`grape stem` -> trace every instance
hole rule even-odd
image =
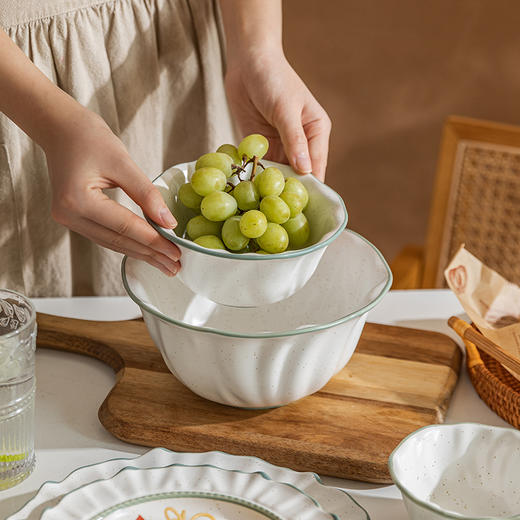
[[[252,157],[253,164],[251,172],[250,181],[253,181],[255,176],[256,170],[258,163],[258,158],[256,155]]]
[[[232,168],[233,174],[231,175],[236,175],[240,183],[247,179],[241,178],[241,174],[246,173],[245,167],[249,164],[253,163],[250,179],[248,180],[253,181],[256,171],[257,166],[259,166],[263,169],[266,169],[260,161],[259,161],[257,156],[255,156],[251,159],[248,159],[244,154],[244,159],[242,165],[232,164]],[[226,184],[227,188],[229,185],[229,190],[225,190],[230,194],[233,190],[237,186],[228,181]]]

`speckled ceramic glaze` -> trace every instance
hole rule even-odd
[[[401,492],[411,519],[418,520],[462,519],[467,520],[520,519],[520,432],[514,429],[493,427],[479,424],[462,423],[451,425],[436,425],[423,428],[407,437],[390,456],[389,464],[392,477]]]
[[[227,470],[209,465],[192,466],[175,464],[170,466],[145,469],[126,467],[112,477],[85,485],[65,495],[57,505],[44,511],[40,520],[108,520],[135,519],[140,515],[148,519],[188,520],[198,518],[214,520],[330,520],[337,517],[324,511],[316,501],[292,485],[273,481],[262,473],[248,473],[236,470]]]
[[[349,494],[339,489],[323,485],[316,474],[307,472],[298,472],[271,464],[259,458],[233,455],[221,452],[187,453],[180,453],[161,448],[155,448],[138,457],[112,459],[77,469],[60,482],[46,482],[23,508],[6,520],[39,520],[43,511],[58,504],[63,497],[72,491],[95,481],[111,478],[126,467],[134,467],[143,469],[169,466],[173,464],[198,465],[210,465],[229,470],[237,470],[249,473],[262,472],[273,481],[291,484],[319,503],[324,510],[328,511],[340,520],[369,520],[369,515]]]
[[[178,245],[182,253],[182,267],[177,277],[195,293],[224,305],[253,307],[280,301],[292,295],[305,285],[315,270],[327,246],[345,229],[347,222],[347,213],[341,197],[330,188],[311,175],[299,176],[288,166],[263,160],[265,167],[275,165],[282,170],[285,177],[298,177],[306,187],[309,193],[309,203],[304,212],[309,221],[311,232],[308,247],[275,255],[237,254],[222,250],[213,250],[202,247],[187,239],[182,238],[188,220],[197,214],[176,200],[179,187],[187,181],[194,169],[194,162],[181,164],[169,169],[153,182],[160,190],[167,204],[178,220],[178,225],[175,231],[165,229],[149,221],[161,234]]]
[[[356,346],[369,310],[380,301],[391,285],[391,273],[381,254],[366,240],[354,232],[346,231],[328,247],[315,273],[303,289],[284,301],[256,308],[234,308],[217,304],[193,292],[177,279],[167,277],[144,262],[127,258],[123,263],[123,281],[130,296],[141,307],[148,330],[172,373],[194,392],[210,400],[233,406],[251,408],[265,408],[283,405],[319,390],[348,362]]]

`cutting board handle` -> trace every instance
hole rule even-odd
[[[141,320],[113,321],[94,321],[60,317],[41,313],[37,313],[37,322],[38,326],[37,341],[38,347],[48,348],[82,354],[98,359],[108,365],[117,373],[126,367],[141,367],[153,370],[168,371],[159,352],[153,343]]]
[[[77,353],[96,358],[108,365],[116,372],[122,369],[124,365],[123,357],[116,350],[107,344],[107,334],[111,329],[104,324],[110,324],[115,322],[100,322],[60,317],[41,313],[37,313],[37,323],[38,327],[37,338],[37,346],[41,347]]]

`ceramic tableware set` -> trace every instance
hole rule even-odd
[[[390,287],[392,276],[387,264],[376,248],[358,234],[346,230],[347,213],[341,197],[311,175],[299,177],[309,193],[309,202],[304,212],[310,224],[311,232],[308,246],[302,249],[267,255],[251,253],[240,254],[204,248],[183,237],[185,224],[194,214],[177,201],[176,191],[190,178],[195,163],[186,163],[171,168],[154,181],[178,221],[178,227],[172,231],[153,224],[158,231],[181,248],[183,266],[173,280],[140,261],[128,258],[123,262],[122,277],[128,294],[139,305],[151,336],[172,373],[196,394],[218,403],[245,408],[269,408],[284,405],[318,391],[347,363],[355,349],[369,310],[378,303]],[[286,178],[297,175],[287,166],[265,161],[265,166],[277,165]]]
[[[176,191],[189,178],[194,163],[185,163],[170,169],[154,181],[179,222],[176,232],[156,227],[162,234],[180,246],[184,265],[177,277],[170,279],[145,263],[126,257],[122,264],[122,278],[129,296],[140,306],[148,329],[171,372],[195,393],[211,401],[235,407],[261,409],[282,406],[319,390],[350,361],[368,314],[390,288],[392,277],[387,264],[375,247],[357,233],[346,231],[347,212],[339,196],[311,176],[301,178],[311,197],[305,213],[312,227],[308,248],[265,256],[206,249],[182,237],[191,214],[177,202]],[[253,457],[230,455],[222,452],[182,453],[156,448],[135,459],[113,459],[75,470],[61,482],[47,482],[23,508],[6,520],[147,520],[160,517],[169,520],[263,520],[369,520],[369,514],[345,491],[323,485],[315,474],[296,472]],[[396,448],[389,459],[390,473],[401,493],[412,520],[460,519],[465,520],[513,519],[520,510],[520,434],[514,430],[471,424],[429,426],[413,433]],[[294,175],[290,168],[278,164],[286,177]]]
[[[180,224],[175,234],[165,229],[158,229],[181,248],[183,265],[178,277],[170,279],[143,262],[125,258],[122,268],[123,281],[129,294],[141,307],[148,330],[172,373],[194,392],[210,400],[237,407],[266,408],[281,406],[317,391],[348,362],[356,346],[369,310],[379,302],[391,285],[391,272],[378,250],[358,234],[346,230],[347,214],[343,201],[334,191],[310,176],[302,178],[311,198],[305,213],[312,229],[308,248],[274,255],[238,254],[206,249],[181,237],[189,215],[177,202],[176,191],[187,179],[194,165],[190,163],[171,168],[155,181]],[[202,453],[179,453],[157,448],[136,459],[113,460],[78,469],[61,482],[44,484],[35,497],[8,520],[56,520],[147,519],[158,518],[191,520],[197,518],[259,520],[265,518],[277,520],[367,520],[370,516],[346,492],[321,484],[316,474],[295,472],[252,457],[236,456],[218,452]],[[281,165],[285,176],[295,175],[290,169]]]

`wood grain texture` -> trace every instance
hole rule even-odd
[[[144,323],[139,321],[99,322],[62,318],[38,314],[38,346],[85,354],[101,360],[113,368],[117,375],[117,382],[99,409],[100,422],[114,435],[127,442],[148,446],[161,446],[180,451],[222,450],[230,453],[260,457],[273,463],[303,471],[313,471],[321,474],[378,483],[390,483],[387,465],[388,455],[406,435],[425,425],[442,422],[459,373],[461,358],[460,350],[454,341],[439,333],[367,323],[356,351],[349,363],[320,391],[304,399],[276,409],[257,411],[238,409],[214,403],[197,396],[179,382],[168,370],[147,332]]]
[[[482,334],[471,325],[465,321],[455,316],[451,316],[448,321],[449,326],[454,329],[457,334],[463,339],[467,340],[501,363],[506,367],[520,375],[520,361],[494,342]]]

